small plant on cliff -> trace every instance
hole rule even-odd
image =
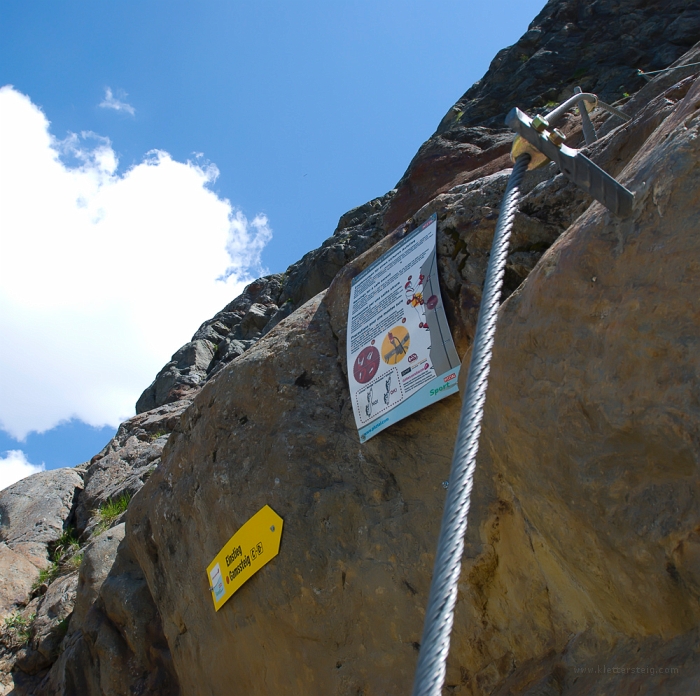
[[[81,551],[70,557],[66,563],[66,565],[72,569],[78,569],[82,562],[84,555]]]
[[[50,565],[41,570],[31,589],[31,594],[35,596],[43,593],[48,585],[60,575],[77,569],[82,559],[82,553],[78,553],[80,545],[73,528],[69,526],[55,542],[49,545],[49,551]]]
[[[56,542],[53,549],[52,558],[55,562],[59,562],[65,557],[76,552],[80,546],[79,542],[75,535],[75,531],[71,526],[64,531]]]
[[[52,632],[56,637],[63,638],[67,633],[70,620],[70,616],[63,619],[53,626]]]
[[[154,441],[168,434],[169,433],[167,433],[163,431],[158,431],[156,432],[151,434],[150,437],[150,441]]]
[[[36,591],[44,585],[50,584],[60,573],[61,567],[59,563],[53,560],[47,568],[40,570],[38,578],[35,581],[32,586],[32,592]]]
[[[25,618],[19,611],[4,619],[4,623],[0,632],[3,644],[8,648],[17,647],[22,647],[27,644],[31,636],[31,625],[37,614],[32,614]]]
[[[132,496],[129,492],[125,492],[116,498],[109,498],[99,509],[98,513],[100,518],[99,531],[102,531],[110,526],[127,508]]]
[[[150,477],[156,469],[157,467],[153,466],[155,467],[150,468],[144,472],[141,476],[141,480],[145,483]]]

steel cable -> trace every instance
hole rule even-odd
[[[520,187],[530,159],[530,154],[522,154],[516,160],[503,198],[488,265],[469,369],[467,385],[461,411],[458,433],[453,456],[447,498],[444,510],[413,692],[413,696],[440,696],[444,682],[456,601],[473,480],[498,312],[511,232],[521,193]]]

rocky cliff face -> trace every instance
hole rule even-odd
[[[418,153],[394,191],[342,216],[334,235],[285,273],[260,279],[202,327],[159,373],[113,441],[85,467],[34,476],[0,493],[0,608],[7,619],[0,643],[1,694],[408,694],[414,672],[459,408],[456,396],[418,413],[360,446],[348,398],[344,344],[350,280],[413,227],[437,212],[439,278],[456,345],[463,354],[470,350],[489,248],[507,178],[510,139],[501,119],[511,105],[532,110],[568,95],[577,83],[612,102],[623,94],[632,121],[620,126],[601,112],[592,114],[603,137],[588,150],[591,158],[638,194],[634,217],[617,221],[549,166],[528,174],[514,232],[492,370],[446,687],[453,694],[695,694],[700,678],[698,631],[700,588],[698,309],[700,279],[699,202],[700,70],[692,65],[645,82],[634,71],[700,62],[700,13],[688,3],[551,1],[516,45],[499,53],[485,77],[465,94]],[[265,503],[286,520],[280,554],[215,614],[204,570],[226,540]],[[563,126],[572,145],[582,140],[573,114]]]
[[[178,350],[137,402],[137,413],[174,401],[201,388],[205,381],[273,328],[283,318],[330,285],[340,269],[414,215],[424,204],[464,183],[473,182],[508,168],[512,133],[504,124],[504,116],[514,105],[531,113],[570,96],[577,85],[610,103],[639,91],[646,84],[636,69],[648,71],[665,68],[687,51],[700,37],[700,11],[686,0],[672,0],[662,3],[645,0],[598,0],[592,3],[575,0],[550,0],[517,43],[499,52],[485,75],[446,113],[435,134],[423,144],[394,190],[342,215],[332,236],[284,273],[257,280],[220,313],[202,325],[190,343]],[[510,288],[522,281],[546,247],[540,244],[537,255],[509,265]],[[668,87],[693,70],[689,69],[653,81]],[[567,142],[575,146],[580,143],[581,135],[573,134]],[[642,96],[642,104],[649,102],[649,94]],[[634,104],[630,113],[635,113],[641,104]],[[573,209],[569,214],[569,223],[576,216]]]

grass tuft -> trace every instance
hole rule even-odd
[[[77,551],[80,546],[79,542],[75,535],[75,531],[71,526],[64,531],[56,542],[53,549],[52,556],[53,561],[58,562],[66,556]]]
[[[71,616],[69,615],[60,621],[53,627],[52,632],[58,637],[62,639],[67,633],[70,621]]]
[[[84,556],[85,555],[81,552],[70,557],[66,563],[67,566],[73,569],[78,569],[82,562]]]
[[[29,642],[31,635],[31,625],[36,617],[35,613],[26,618],[19,612],[16,612],[5,618],[1,633],[2,633],[2,642],[9,647],[13,646],[22,647]]]
[[[96,528],[95,533],[98,534],[109,528],[112,524],[127,508],[132,497],[131,493],[125,492],[115,498],[110,498],[99,508],[98,513],[100,521]]]
[[[78,568],[82,560],[83,554],[79,552],[80,548],[80,543],[76,536],[75,528],[68,527],[55,542],[49,545],[49,551],[50,565],[46,568],[41,570],[31,589],[32,594],[36,593],[43,588],[51,583],[59,576]]]
[[[49,585],[53,580],[57,578],[61,571],[61,566],[57,561],[52,561],[50,565],[47,568],[40,570],[38,577],[34,582],[30,591],[33,593],[44,585]]]

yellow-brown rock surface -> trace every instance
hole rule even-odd
[[[471,669],[499,679],[530,658],[536,645],[542,658],[551,650],[561,653],[555,680],[570,693],[591,693],[607,679],[612,693],[694,693],[689,684],[697,684],[697,627],[699,617],[698,533],[700,518],[698,491],[700,392],[700,167],[700,84],[696,83],[668,119],[651,135],[621,177],[639,198],[632,219],[616,221],[599,204],[592,207],[551,247],[525,283],[502,307],[487,402],[477,487],[487,490],[503,511],[489,523],[475,511],[474,521],[482,526],[478,540],[473,526],[471,538],[485,550],[466,566],[464,621],[484,623],[471,642],[454,646],[470,655]],[[582,676],[576,670],[605,665],[611,668],[676,669],[675,675],[643,673]],[[630,641],[641,651],[637,657],[615,657]],[[685,650],[679,647],[679,637],[686,634]]]
[[[293,314],[204,388],[164,450],[167,463],[147,482],[152,494],[137,497],[130,508],[127,536],[159,607],[183,693],[293,693],[316,694],[396,693],[410,684],[421,627],[423,607],[444,493],[440,482],[447,476],[457,399],[430,410],[420,422],[409,420],[360,447],[327,308],[321,295]],[[216,613],[208,590],[207,565],[232,534],[266,503],[285,519],[281,552]]]

